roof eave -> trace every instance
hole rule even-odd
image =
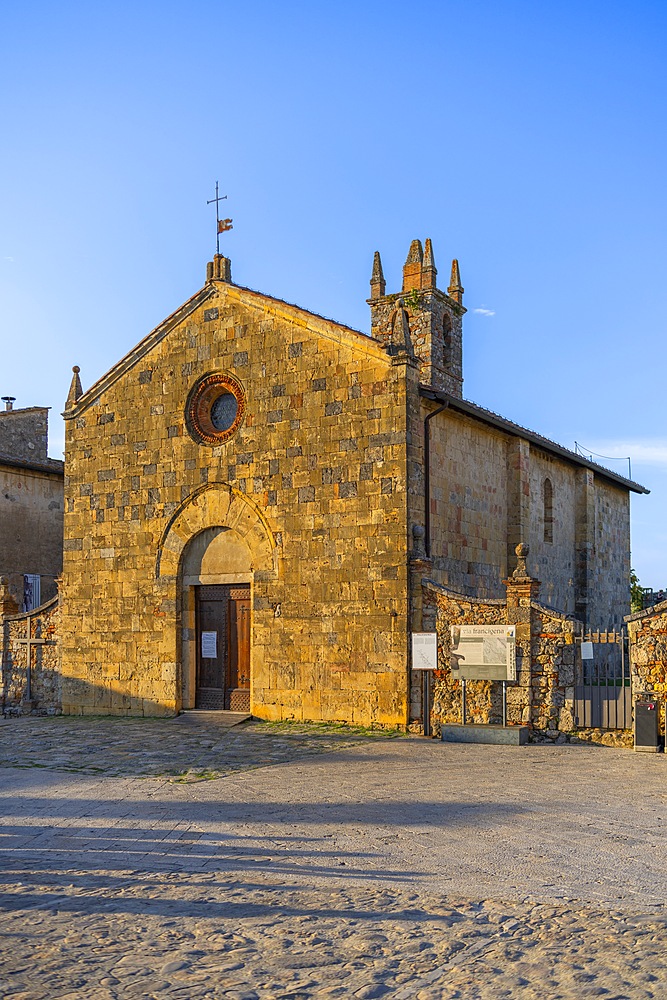
[[[471,402],[452,396],[445,392],[421,385],[420,394],[425,398],[440,402],[446,402],[450,408],[462,413],[512,435],[526,440],[540,448],[565,460],[572,464],[587,468],[611,482],[637,494],[649,494],[651,490],[614,472],[536,433]]]
[[[24,459],[0,453],[0,466],[44,473],[64,477],[64,461],[55,459],[48,459],[42,462],[36,460]]]

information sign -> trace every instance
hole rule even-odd
[[[582,660],[594,660],[593,643],[589,641],[582,641],[581,646],[581,656]]]
[[[464,680],[493,680],[516,681],[515,625],[491,626],[451,626],[451,665],[452,677]]]
[[[433,632],[423,633],[412,633],[412,670],[430,671],[438,669],[437,633]]]
[[[217,631],[202,631],[201,636],[201,654],[202,658],[217,658]]]

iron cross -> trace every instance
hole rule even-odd
[[[226,200],[228,196],[219,196],[219,190],[218,181],[216,181],[215,190],[215,198],[207,201],[207,206],[215,202],[216,208],[216,254],[220,254],[219,238],[220,234],[233,228],[231,219],[227,219],[221,220],[219,216],[219,204],[221,200]]]
[[[36,637],[32,636],[32,625],[33,617],[28,615],[26,637],[16,639],[17,644],[26,645],[26,685],[24,699],[28,701],[32,700],[32,651],[33,647],[39,648],[42,645],[56,645],[56,641],[45,638],[41,636],[41,622],[38,622]]]

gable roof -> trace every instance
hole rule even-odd
[[[424,398],[448,404],[449,408],[490,425],[513,436],[521,438],[550,453],[571,463],[594,471],[596,475],[628,490],[640,494],[649,494],[650,490],[641,485],[614,472],[566,448],[535,432],[521,426],[472,402],[454,397],[444,392],[420,385],[420,393]]]
[[[64,475],[64,462],[61,460],[47,458],[43,460],[21,459],[11,455],[0,453],[0,467],[20,469],[56,475],[62,478]]]
[[[66,419],[72,419],[94,404],[102,394],[138,363],[175,328],[197,309],[209,300],[223,293],[225,299],[230,299],[248,307],[291,321],[316,335],[344,344],[354,350],[370,351],[389,365],[391,360],[378,340],[366,334],[282,300],[245,287],[222,281],[215,280],[209,282],[162,322],[79,397],[75,404],[61,414]]]

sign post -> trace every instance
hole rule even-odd
[[[461,680],[462,704],[462,725],[467,725],[467,692],[466,688],[468,680],[502,680],[502,726],[507,727],[507,681],[516,681],[516,627],[512,625],[451,626],[451,665],[452,677]]]
[[[431,736],[430,718],[431,702],[430,678],[431,672],[438,669],[437,633],[433,632],[416,633],[412,634],[412,669],[422,671],[423,728],[425,736]]]

